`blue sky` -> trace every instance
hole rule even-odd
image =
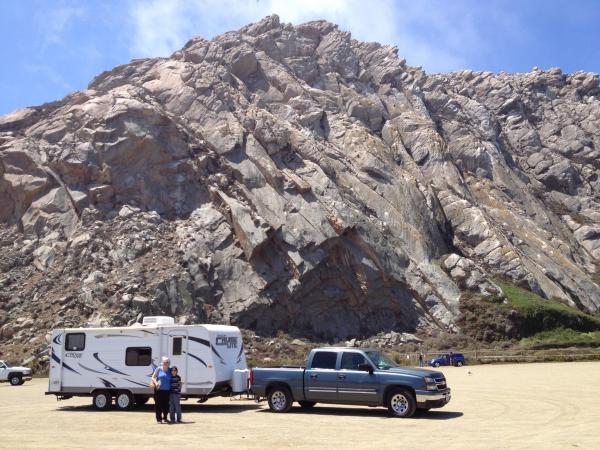
[[[0,73],[0,115],[21,107],[36,105],[61,98],[69,92],[84,89],[95,75],[136,58],[169,55],[194,35],[210,38],[225,31],[233,30],[273,13],[279,14],[282,21],[298,23],[321,18],[337,23],[357,39],[396,44],[409,65],[422,65],[429,73],[465,69],[524,72],[535,66],[542,68],[561,67],[566,73],[580,70],[600,72],[600,0],[561,1],[549,0],[512,1],[494,0],[483,1],[383,0],[132,0],[0,0],[0,59],[3,63]]]

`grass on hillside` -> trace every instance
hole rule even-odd
[[[503,306],[516,310],[523,319],[523,335],[527,336],[546,331],[560,329],[570,329],[575,331],[586,332],[600,330],[600,317],[585,313],[553,299],[544,299],[532,292],[517,286],[504,280],[494,280],[502,288],[507,300],[507,305]]]
[[[582,332],[566,328],[558,328],[552,330],[544,331],[527,338],[521,340],[520,345],[527,348],[532,349],[567,348],[568,347],[600,347],[600,331]]]

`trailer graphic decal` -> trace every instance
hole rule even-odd
[[[62,366],[63,367],[79,375],[81,375],[80,373],[75,370],[65,363],[63,361]],[[52,348],[52,353],[51,355],[53,360],[57,362],[59,364],[61,364],[61,361],[55,353],[53,349]]]
[[[98,357],[98,353],[94,353],[93,355],[95,359],[101,363],[104,367],[104,369],[115,373],[127,376],[129,376],[128,374],[121,372],[116,369],[115,369],[108,365],[104,362]]]
[[[124,337],[141,338],[141,336],[130,335],[122,334],[100,334],[93,336],[97,339],[115,337]]]
[[[210,345],[212,346],[210,346],[213,352],[219,359],[221,364],[226,365],[225,361],[224,360],[214,347],[214,346]]]
[[[125,381],[130,382],[130,383],[145,387],[149,387],[147,386],[149,385],[145,384],[128,379],[125,379]]]
[[[195,355],[185,351],[183,351],[183,353],[188,355],[193,358],[197,360],[201,363],[206,367],[208,367],[207,365],[202,359]]]
[[[218,346],[226,346],[228,349],[233,348],[237,348],[238,342],[238,338],[235,336],[217,336],[215,340],[215,344]]]
[[[62,344],[61,343],[61,336],[63,335],[59,334],[58,335],[57,334],[53,340],[54,343],[58,345]]]
[[[188,339],[195,342],[199,343],[208,347],[210,347],[210,345],[209,341],[199,338],[191,336],[188,336]]]
[[[242,356],[244,349],[243,341],[242,343],[239,354],[238,354],[236,363],[237,363],[241,362]]]
[[[106,374],[103,372],[101,372],[90,368],[83,365],[84,364],[78,363],[80,367],[88,371],[95,373],[102,374]]]
[[[105,387],[116,387],[116,386],[107,380],[104,379],[99,377],[99,378],[103,383]]]

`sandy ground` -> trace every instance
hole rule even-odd
[[[418,414],[412,419],[389,418],[383,408],[317,406],[309,412],[296,407],[286,414],[271,414],[264,403],[225,399],[213,399],[202,405],[184,401],[184,425],[159,425],[154,420],[152,403],[136,410],[99,412],[92,409],[90,398],[79,398],[57,402],[53,396],[43,396],[48,380],[38,379],[18,387],[0,384],[0,448],[99,448],[103,449],[158,448],[178,449],[183,448],[397,448],[405,445],[414,448],[455,448],[466,449],[517,448],[600,448],[600,397],[596,385],[600,379],[600,362],[579,362],[465,367],[443,369],[454,392],[452,401],[442,409]]]

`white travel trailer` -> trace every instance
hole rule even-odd
[[[162,356],[168,356],[172,366],[177,366],[182,380],[182,397],[193,397],[203,399],[246,391],[248,373],[241,333],[237,327],[220,325],[176,325],[172,317],[157,316],[144,318],[142,325],[126,327],[57,329],[52,332],[48,395],[56,395],[60,400],[77,396],[91,396],[96,409],[108,409],[114,397],[118,408],[127,409],[135,403],[144,405],[153,394],[150,384],[150,379]]]

